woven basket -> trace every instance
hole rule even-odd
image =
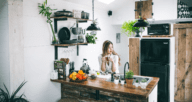
[[[87,81],[88,76],[86,75],[85,74],[86,78],[86,79],[79,80],[78,78],[75,80],[71,80],[73,79],[69,78],[71,82],[82,82]]]

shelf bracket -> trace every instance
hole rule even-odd
[[[59,59],[58,58],[58,47],[61,47],[68,48],[68,46],[55,46],[55,60]]]
[[[79,45],[77,45],[77,56],[79,56]]]
[[[56,34],[57,32],[57,21],[67,20],[67,18],[54,18],[54,28]]]
[[[55,60],[59,59],[58,58],[58,46],[55,46]]]

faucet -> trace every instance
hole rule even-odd
[[[111,76],[111,80],[113,83],[114,79],[114,74],[116,74],[116,72],[112,72]]]
[[[126,70],[126,65],[128,65],[128,71],[129,69],[129,63],[127,61],[124,66],[124,81],[125,79],[125,70],[126,72],[125,68]]]

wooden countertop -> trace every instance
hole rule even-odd
[[[130,95],[139,96],[145,98],[147,98],[157,84],[158,84],[159,78],[155,77],[154,76],[151,82],[150,82],[146,88],[147,89],[141,89],[141,87],[140,86],[136,88],[134,85],[131,87],[127,87],[127,86],[125,83],[123,87],[121,84],[116,84],[112,82],[107,82],[105,78],[98,78],[94,79],[88,78],[88,80],[80,83],[74,82],[70,82],[69,78],[68,78],[65,80],[50,80],[53,82],[63,83],[66,84],[78,86],[90,88],[97,90],[107,91],[112,92],[119,94],[123,94]]]

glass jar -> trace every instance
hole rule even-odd
[[[59,44],[58,38],[56,33],[55,35],[54,33],[54,37],[52,34],[51,40],[51,44]]]

